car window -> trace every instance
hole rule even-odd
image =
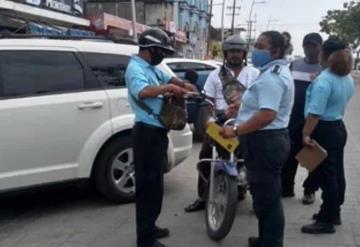
[[[125,87],[125,70],[130,58],[129,56],[110,54],[88,53],[83,53],[83,55],[97,79],[103,86],[108,88],[115,87]]]
[[[214,68],[214,67],[203,63],[189,62],[170,62],[172,63],[167,63],[167,64],[171,70],[175,73],[179,72],[183,72],[190,69],[193,70],[197,71],[208,70],[213,70]]]
[[[63,91],[71,91],[84,89],[84,77],[83,68],[73,53],[69,52],[45,51],[0,51],[0,77],[1,95],[4,97],[17,97],[41,94],[46,94]]]

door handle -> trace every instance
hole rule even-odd
[[[103,103],[101,102],[86,102],[79,104],[78,107],[79,110],[90,109],[96,109],[101,108],[103,107]]]

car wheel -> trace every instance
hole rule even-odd
[[[133,150],[131,143],[131,136],[120,136],[109,143],[104,147],[96,160],[93,176],[97,187],[101,194],[111,201],[117,203],[122,203],[133,202],[135,195],[135,178]]]
[[[200,106],[198,112],[196,120],[194,124],[195,131],[194,135],[197,141],[202,141],[206,133],[206,130],[205,125],[209,118],[208,106],[206,105],[202,106]]]

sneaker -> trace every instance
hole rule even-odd
[[[161,228],[157,226],[155,226],[155,237],[158,239],[169,237],[170,233],[169,229],[165,228]]]
[[[308,205],[313,204],[315,201],[315,193],[304,193],[304,195],[302,201],[303,204]]]

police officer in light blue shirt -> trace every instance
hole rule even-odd
[[[239,135],[247,170],[251,193],[253,197],[253,206],[259,222],[258,237],[249,237],[249,247],[282,247],[284,235],[284,214],[281,199],[281,170],[288,156],[290,149],[290,142],[287,129],[294,98],[294,82],[284,57],[285,47],[284,37],[278,32],[274,31],[268,31],[261,34],[257,40],[252,55],[252,63],[262,71],[259,76],[251,86],[244,93],[236,127],[224,127],[220,134],[226,138],[232,138]]]
[[[162,95],[166,93],[171,93],[181,97],[189,91],[197,91],[193,85],[175,77],[171,77],[159,70],[155,66],[161,63],[164,57],[175,52],[169,44],[170,39],[165,32],[159,29],[150,29],[143,32],[139,38],[139,53],[132,57],[126,70],[125,77],[128,90],[128,96],[131,107],[135,115],[135,124],[132,132],[134,165],[135,169],[136,192],[135,196],[136,212],[137,247],[161,247],[165,246],[156,239],[169,236],[169,230],[165,228],[160,228],[154,225],[161,211],[163,195],[163,172],[167,156],[168,140],[167,136],[168,130],[161,125],[156,116],[160,112],[162,105]],[[145,110],[140,104],[145,104],[149,111]]]
[[[311,84],[307,90],[305,108],[305,113],[306,121],[303,129],[302,136],[304,145],[311,147],[315,145],[314,140],[327,150],[327,157],[312,173],[312,177],[317,181],[322,191],[322,204],[318,213],[314,214],[312,217],[315,222],[302,227],[302,232],[310,234],[335,233],[335,225],[341,225],[341,205],[344,204],[346,183],[344,169],[344,150],[347,138],[347,133],[343,118],[347,104],[354,92],[354,83],[350,73],[352,69],[352,56],[350,51],[347,47],[346,43],[335,37],[331,37],[323,44],[321,56],[321,63],[326,68]]]

